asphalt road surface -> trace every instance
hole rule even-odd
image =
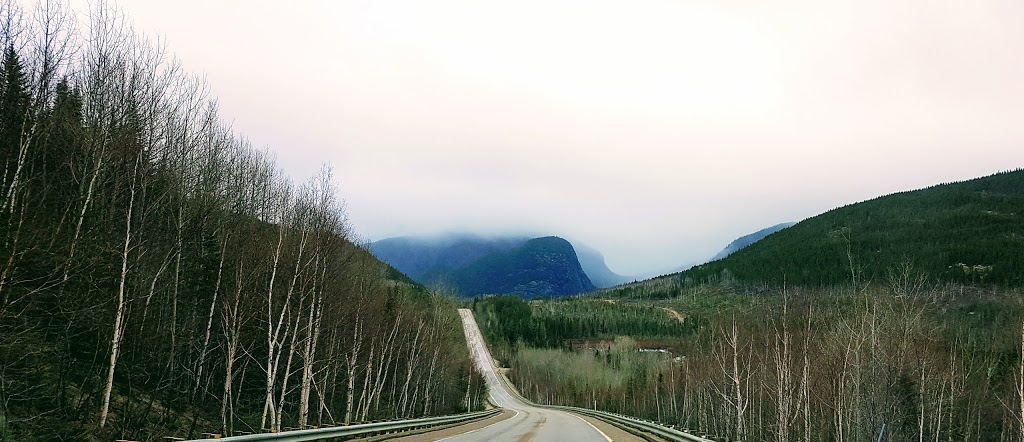
[[[486,380],[491,401],[497,405],[515,413],[512,417],[482,428],[442,439],[447,442],[490,441],[505,442],[525,442],[529,441],[544,442],[611,442],[613,439],[593,425],[582,418],[573,414],[561,411],[538,408],[526,404],[510,391],[499,378],[488,350],[470,310],[460,309],[459,311],[472,357]],[[616,441],[625,439],[617,436]],[[640,440],[631,437],[627,440]]]

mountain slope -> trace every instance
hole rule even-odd
[[[771,234],[795,224],[791,222],[789,223],[781,223],[738,238],[730,243],[721,251],[708,261],[715,261],[724,258],[736,252],[757,242]]]
[[[583,270],[573,246],[566,240],[556,237],[535,238],[515,237],[486,238],[467,234],[459,234],[433,238],[402,237],[386,239],[372,243],[369,248],[373,254],[416,281],[426,285],[443,287],[466,296],[485,294],[513,294],[526,297],[545,297],[570,295],[595,289],[589,277]]]
[[[894,269],[911,265],[913,273],[944,281],[1021,286],[1024,282],[1024,170],[1017,170],[962,182],[938,185],[924,189],[898,193],[838,208],[801,222],[768,237],[723,259],[695,267],[677,276],[686,280],[697,281],[736,280],[740,281],[824,285],[855,282],[883,282]]]
[[[508,237],[488,238],[465,234],[458,234],[432,238],[404,237],[389,238],[371,243],[369,249],[375,256],[416,281],[427,282],[426,276],[463,267],[487,255],[498,252],[507,251],[520,246],[530,238],[524,237]]]
[[[512,250],[490,254],[468,265],[445,274],[432,275],[432,278],[447,278],[457,287],[462,295],[499,294],[511,294],[530,298],[564,296],[595,290],[594,286],[582,269],[572,246],[569,242],[561,238],[552,236],[532,239]]]
[[[578,243],[572,245],[576,252],[580,265],[595,287],[604,288],[615,286],[633,280],[633,278],[617,274],[607,267],[604,256],[597,250]]]

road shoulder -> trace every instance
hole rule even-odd
[[[450,427],[440,430],[387,439],[389,441],[412,442],[431,442],[472,432],[503,421],[514,416],[517,412],[510,410],[506,410],[497,415],[483,420]]]

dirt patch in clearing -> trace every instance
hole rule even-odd
[[[658,307],[664,310],[668,313],[670,317],[681,323],[685,321],[687,315],[682,314],[675,310],[667,307]]]

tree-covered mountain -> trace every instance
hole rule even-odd
[[[552,236],[532,239],[513,249],[487,255],[465,266],[446,273],[437,274],[431,278],[449,278],[462,295],[499,294],[511,294],[531,298],[541,298],[570,295],[594,290],[595,288],[581,267],[572,245],[562,238]]]
[[[454,235],[440,238],[424,238],[404,237],[381,240],[370,244],[371,252],[414,280],[429,286],[440,286],[464,296],[473,296],[483,294],[513,294],[525,297],[542,297],[563,296],[589,291],[595,288],[582,268],[574,248],[568,241],[557,237],[530,238],[515,237],[485,238],[471,235]]]
[[[504,237],[485,237],[469,234],[452,234],[434,237],[395,237],[372,242],[369,246],[369,250],[380,259],[414,280],[428,284],[426,276],[463,267],[489,254],[511,250],[522,245],[531,238],[512,236]]]
[[[1018,169],[968,181],[938,185],[923,189],[898,193],[838,208],[808,219],[774,234],[723,259],[695,267],[676,276],[690,282],[734,280],[743,282],[809,285],[861,284],[906,278],[971,283],[991,283],[1018,287],[1024,284],[1024,170]]]
[[[796,224],[789,221],[789,223],[781,223],[758,231],[738,238],[728,244],[725,248],[710,259],[709,262],[718,260],[726,257],[734,253],[759,241],[769,235],[783,229]]]

